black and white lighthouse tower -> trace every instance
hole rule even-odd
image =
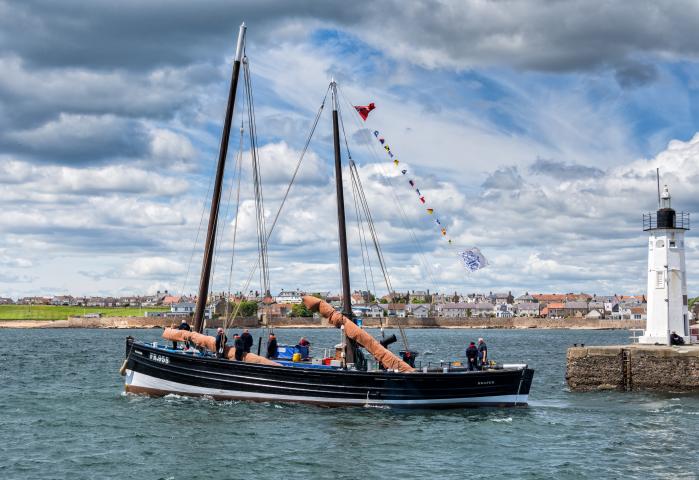
[[[659,198],[659,208],[656,213],[643,214],[643,230],[649,232],[648,253],[647,307],[646,329],[643,336],[639,338],[639,343],[670,345],[669,335],[674,332],[683,337],[687,344],[690,340],[689,329],[685,258],[685,233],[689,228],[689,213],[681,212],[677,214],[671,206],[671,197],[666,184]]]

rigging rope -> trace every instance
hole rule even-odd
[[[338,114],[349,159],[349,163],[353,187],[353,192],[356,189],[368,228],[371,235],[382,272],[389,294],[393,291],[387,267],[380,244],[366,196],[360,179],[356,164],[352,159],[342,118],[339,104],[338,106]],[[405,350],[409,350],[409,345],[407,336],[400,322],[396,322]],[[383,322],[381,322],[382,332],[383,334]],[[360,238],[360,246],[361,244],[361,236]]]
[[[419,262],[428,276],[432,285],[433,289],[436,284],[432,269],[425,256],[424,251],[416,235],[413,227],[406,213],[393,185],[392,178],[385,170],[384,162],[379,158],[378,152],[378,148],[374,142],[371,142],[370,151],[382,172],[383,176],[387,181],[389,185],[389,189],[391,193],[398,210],[400,218],[403,224],[408,231],[417,253]],[[343,91],[339,90],[341,98],[353,109],[353,104],[348,100]],[[356,116],[352,115],[355,124],[360,130],[365,128]],[[389,294],[394,293],[390,290]]]
[[[258,151],[256,127],[252,87],[252,81],[249,68],[249,61],[246,56],[243,60],[244,67],[245,89],[246,97],[248,101],[247,105],[250,143],[255,202],[256,206],[256,222],[258,237],[258,252],[261,266],[260,271],[260,275],[261,291],[263,298],[270,294],[268,259],[266,240],[266,230],[264,214],[264,204],[261,183],[262,182],[258,157]]]
[[[277,224],[280,215],[284,207],[290,191],[294,183],[301,165],[316,129],[327,100],[327,97],[330,90],[330,86],[328,86],[320,106],[317,112],[306,140],[296,165],[290,181],[286,189],[271,226],[267,232],[265,243],[266,248]],[[246,291],[259,265],[259,256],[257,261],[252,267],[246,281],[243,291]],[[227,318],[224,324],[224,329],[227,329],[229,323],[233,321],[238,315],[242,302],[238,302],[232,316]]]
[[[211,189],[213,184],[214,177],[211,174],[209,177],[209,182],[202,205],[202,209],[200,217],[200,220],[195,238],[193,242],[190,258],[187,264],[187,268],[184,281],[180,290],[181,294],[185,296],[185,290],[191,270],[191,268],[201,232],[205,215],[207,209],[206,208],[208,204],[207,198],[209,198]]]
[[[233,229],[233,237],[231,258],[228,281],[225,316],[227,318],[230,312],[230,308],[231,288],[235,257],[235,250],[237,235],[238,220],[239,214],[242,165],[243,136],[244,134],[243,120],[241,118],[240,137],[240,144],[238,154],[236,161],[237,169],[237,185],[236,202],[235,217]]]

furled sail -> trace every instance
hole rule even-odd
[[[397,370],[401,372],[411,372],[416,370],[384,347],[375,339],[349,319],[338,312],[329,304],[316,297],[310,296],[304,296],[303,301],[306,307],[311,311],[318,312],[332,324],[338,328],[344,326],[346,336],[354,340],[366,349],[378,361],[388,369]]]
[[[213,352],[216,351],[216,341],[215,337],[193,332],[171,328],[166,328],[163,333],[162,337],[167,340],[176,341],[190,341],[199,347],[203,347]],[[250,352],[243,355],[243,362],[274,366],[282,366],[278,363]],[[224,357],[228,359],[235,359],[235,348],[226,346],[224,350]]]

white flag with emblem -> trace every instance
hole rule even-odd
[[[462,259],[464,267],[471,272],[481,269],[488,265],[488,261],[477,247],[474,247],[459,253],[459,255]]]

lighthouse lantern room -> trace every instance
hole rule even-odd
[[[689,214],[684,212],[677,214],[671,206],[671,197],[666,184],[659,198],[659,208],[656,213],[643,214],[643,230],[649,232],[648,251],[647,309],[646,328],[638,343],[670,345],[670,334],[674,332],[683,337],[686,343],[690,343],[686,279],[684,234],[689,228]]]

